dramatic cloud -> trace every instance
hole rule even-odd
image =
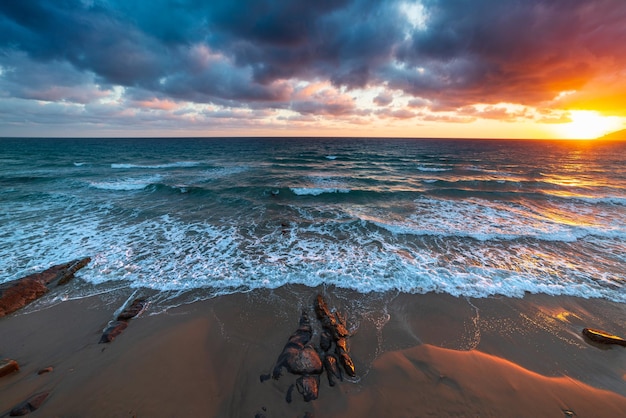
[[[142,128],[157,126],[175,131],[189,124],[210,134],[216,119],[221,127],[260,126],[277,130],[291,122],[296,127],[373,125],[395,120],[407,127],[429,122],[492,120],[510,123],[566,120],[569,110],[594,110],[606,115],[626,117],[626,41],[626,3],[622,0],[315,0],[191,0],[136,2],[121,0],[26,0],[0,2],[0,124],[0,135],[23,132],[48,124],[52,114],[58,114],[57,123],[80,126],[82,130],[101,127],[124,129],[133,117]]]

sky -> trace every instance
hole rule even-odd
[[[626,0],[148,0],[5,0],[0,2],[0,136],[89,136],[306,136],[528,138],[593,138],[626,126]]]

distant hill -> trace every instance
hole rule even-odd
[[[598,138],[596,139],[607,140],[626,140],[626,129],[624,129],[619,131],[613,132]]]

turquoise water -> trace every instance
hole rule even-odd
[[[431,140],[312,138],[207,139],[0,139],[0,283],[76,257],[91,256],[93,261],[79,275],[86,281],[165,291],[205,289],[207,296],[296,283],[314,286],[324,283],[364,291],[443,292],[461,296],[485,297],[491,295],[520,296],[526,292],[598,297],[626,303],[626,143],[480,140]]]

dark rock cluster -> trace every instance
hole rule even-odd
[[[331,312],[322,296],[318,294],[314,306],[317,318],[321,324],[322,330],[319,336],[319,343],[317,347],[313,345],[313,328],[307,312],[303,310],[299,323],[299,327],[289,338],[277,360],[271,375],[272,379],[279,379],[284,368],[290,373],[299,376],[294,384],[289,387],[286,398],[287,402],[291,402],[294,388],[302,395],[305,402],[317,399],[319,394],[320,375],[326,370],[330,387],[334,386],[337,380],[343,381],[343,375],[340,364],[349,376],[355,377],[355,366],[349,354],[347,342],[349,335],[345,322],[337,312]],[[261,382],[269,379],[270,375],[261,375]]]

